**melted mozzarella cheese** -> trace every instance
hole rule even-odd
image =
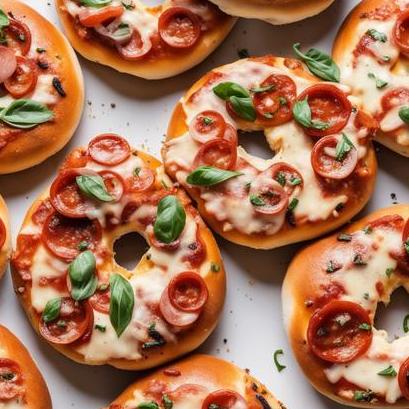
[[[29,408],[27,406],[22,399],[18,399],[16,400],[12,400],[5,402],[0,402],[0,409],[25,409]]]

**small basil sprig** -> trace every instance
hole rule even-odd
[[[241,118],[248,121],[254,122],[256,119],[256,111],[254,107],[252,99],[248,91],[240,85],[236,83],[232,82],[224,82],[217,85],[213,88],[213,92],[220,98],[230,103],[235,113]]]
[[[189,184],[193,185],[204,186],[212,186],[243,174],[239,172],[225,170],[216,168],[211,166],[202,166],[197,168],[193,172],[189,174],[186,180]]]
[[[82,0],[80,1],[81,5],[83,5],[89,7],[100,8],[98,7],[103,7],[111,3],[113,1],[111,0]]]
[[[10,105],[0,110],[0,120],[13,127],[23,129],[28,129],[49,121],[53,118],[54,114],[45,105],[29,99],[21,99],[13,101]]]
[[[134,305],[134,294],[133,289],[128,280],[119,274],[113,274],[110,278],[110,287],[111,291],[110,302],[110,309],[109,311],[111,323],[117,334],[118,338],[120,337],[127,327],[132,318]]]
[[[96,264],[96,260],[94,254],[88,250],[79,254],[73,262],[69,266],[68,271],[71,283],[71,295],[74,300],[78,301],[90,298],[96,291],[98,284],[98,280],[95,274]]]
[[[338,66],[330,56],[323,52],[317,49],[312,48],[305,54],[301,52],[300,47],[300,42],[293,45],[294,51],[299,58],[306,64],[308,68],[312,73],[318,77],[328,81],[335,82],[340,82],[340,70]]]
[[[382,89],[388,85],[388,82],[384,80],[379,77],[377,77],[374,73],[370,72],[369,74],[368,72],[368,78],[372,79],[376,82],[375,83],[377,89]]]
[[[341,138],[338,142],[336,148],[335,156],[337,161],[342,162],[345,158],[348,152],[349,152],[353,149],[355,149],[355,147],[352,141],[348,138],[346,134],[343,133]]]
[[[48,301],[42,314],[42,320],[46,323],[56,320],[59,317],[62,303],[61,298],[55,298]]]
[[[373,28],[366,30],[366,34],[373,39],[373,40],[378,41],[385,43],[387,40],[387,35],[384,33],[380,32],[377,30]]]
[[[106,202],[110,202],[114,199],[108,192],[105,185],[104,181],[102,177],[98,175],[81,175],[76,177],[76,182],[81,191],[87,196],[93,199],[96,199],[100,201]]]
[[[303,99],[305,100],[297,101],[294,105],[293,110],[293,114],[296,121],[303,126],[307,128],[312,128],[320,130],[324,130],[329,128],[329,124],[318,120],[312,120],[312,112],[307,99]]]
[[[402,121],[408,124],[409,124],[409,106],[404,106],[400,108],[399,112],[399,116]]]
[[[10,23],[10,21],[8,16],[0,7],[0,32],[4,27],[8,27]]]
[[[157,239],[162,242],[168,244],[176,240],[180,235],[185,227],[186,219],[186,215],[183,207],[178,198],[172,195],[169,195],[160,200],[157,210],[157,216],[154,225],[154,234]]]

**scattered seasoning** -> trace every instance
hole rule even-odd
[[[350,242],[352,239],[352,235],[350,234],[344,233],[340,233],[337,238],[338,241],[346,242]]]
[[[364,233],[367,234],[371,234],[373,232],[373,228],[372,227],[368,225],[369,226],[366,226],[363,230]]]
[[[250,53],[249,53],[248,49],[242,48],[244,49],[238,49],[237,52],[239,58],[241,59],[248,58],[250,57]]]
[[[215,273],[216,273],[220,271],[220,265],[212,261],[210,266],[210,270]]]
[[[338,212],[342,211],[345,207],[345,204],[344,203],[340,203],[336,205],[335,210]]]
[[[43,59],[39,59],[41,58],[37,59],[37,66],[41,69],[45,70],[49,68],[49,66],[48,62]]]
[[[403,324],[403,329],[405,333],[408,333],[409,331],[409,314],[408,314],[404,317]]]
[[[96,324],[95,327],[95,329],[103,333],[107,332],[106,331],[106,326],[104,325]]]
[[[392,200],[393,205],[394,204],[398,204],[397,197],[396,193],[391,193],[390,196]]]
[[[152,323],[148,328],[148,336],[154,340],[146,342],[142,345],[142,349],[149,349],[154,347],[158,347],[163,345],[167,343],[166,342],[162,335],[156,330],[156,323]]]
[[[250,195],[250,201],[253,206],[264,206],[265,204],[265,203],[259,196],[255,195]]]
[[[391,61],[391,57],[387,55],[384,55],[382,58],[383,61],[385,62],[389,62]]]
[[[284,106],[288,104],[288,100],[285,97],[279,96],[278,101],[279,99],[279,104],[282,106]]]
[[[280,171],[276,176],[275,179],[283,188],[286,184],[286,177],[284,173]]]
[[[283,371],[286,367],[286,366],[281,364],[279,361],[279,357],[280,355],[284,355],[284,353],[282,349],[279,349],[275,351],[273,355],[274,362],[278,371],[279,372]]]
[[[264,397],[265,396],[259,395],[261,394],[256,394],[257,401],[258,399],[260,403],[263,408],[264,409],[272,409],[270,405]]]
[[[36,48],[36,52],[40,54],[45,53],[46,53],[46,49],[41,47],[37,47],[39,48]]]
[[[299,204],[299,200],[297,198],[293,198],[288,207],[288,210],[293,211],[294,211],[298,204]]]
[[[369,300],[369,293],[368,292],[364,293],[363,299],[364,298],[365,300]]]
[[[387,35],[384,33],[380,32],[377,30],[373,28],[367,30],[366,34],[373,39],[373,40],[378,41],[385,43],[387,40]]]
[[[332,260],[330,260],[327,265],[326,270],[327,273],[333,273],[339,270],[341,267],[340,265],[336,263]]]
[[[164,407],[164,409],[172,409],[173,407],[173,402],[169,397],[167,394],[163,394],[162,398],[162,402]]]
[[[88,249],[89,247],[89,242],[85,241],[81,241],[78,245],[78,250],[80,251],[84,251]]]
[[[365,331],[369,331],[373,328],[372,327],[371,325],[366,323],[361,323],[363,324],[360,324],[358,328]]]
[[[0,374],[0,378],[5,381],[10,381],[14,379],[16,375],[12,372],[7,372]]]
[[[302,182],[303,181],[299,178],[292,176],[291,180],[290,178],[290,183],[292,186],[296,186],[301,184]]]
[[[61,97],[66,97],[66,93],[63,87],[61,82],[58,77],[54,77],[52,81],[52,84],[55,89]]]
[[[139,409],[159,409],[159,405],[155,402],[153,401],[149,401],[151,402],[142,402],[136,407]]]
[[[214,120],[210,118],[205,116],[204,118],[203,116],[203,122],[205,125],[209,125],[213,123],[214,121]]]
[[[376,88],[381,89],[387,86],[388,84],[388,82],[383,80],[375,75],[375,74],[371,72],[369,73],[368,74],[368,78],[375,80],[375,82]]]
[[[116,108],[116,104],[114,103],[112,103],[110,104],[111,108],[115,109]]]
[[[387,368],[377,373],[378,375],[388,377],[395,377],[397,376],[397,372],[396,371],[392,365],[389,365]]]
[[[66,328],[67,326],[67,324],[65,320],[58,320],[56,324],[59,328]]]
[[[128,10],[132,10],[136,7],[135,6],[132,0],[122,0],[122,5]]]
[[[361,265],[366,265],[367,263],[363,260],[362,255],[358,254],[355,254],[354,258],[353,259],[353,263],[356,265],[363,266]]]
[[[363,401],[370,402],[374,399],[375,395],[375,394],[373,391],[369,390],[367,391],[354,391],[354,393],[353,397],[355,401]]]

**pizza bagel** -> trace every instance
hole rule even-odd
[[[382,329],[376,328],[374,324],[378,303],[388,304],[394,291],[400,287],[408,288],[409,260],[409,205],[397,205],[379,210],[352,224],[337,234],[321,240],[307,247],[298,254],[290,264],[284,282],[282,293],[283,312],[285,325],[293,351],[306,377],[320,393],[342,404],[357,407],[395,408],[407,408],[409,397],[409,335],[393,336]],[[407,318],[403,327],[407,331]]]
[[[268,56],[240,60],[213,70],[199,80],[178,103],[172,116],[162,154],[167,173],[184,187],[197,203],[200,214],[214,230],[228,240],[251,248],[269,249],[316,237],[345,223],[363,207],[372,193],[377,167],[371,140],[374,120],[360,108],[359,100],[349,95],[348,88],[335,83],[321,82],[309,73],[299,60]],[[240,132],[263,131],[272,152],[268,161],[250,154],[239,144]]]
[[[361,98],[365,109],[369,112],[378,120],[380,129],[375,138],[379,142],[398,153],[405,156],[409,156],[409,90],[407,73],[409,68],[409,5],[406,1],[390,0],[364,0],[352,11],[344,23],[337,36],[334,46],[333,55],[341,70],[342,82],[352,87],[353,93]]]
[[[75,149],[66,159],[50,188],[32,205],[25,218],[12,259],[12,272],[15,289],[35,329],[42,338],[64,355],[78,362],[91,365],[108,364],[122,369],[135,370],[153,367],[195,349],[209,336],[215,327],[224,302],[225,292],[225,276],[222,262],[216,242],[185,193],[171,183],[159,161],[144,152],[131,149],[126,140],[117,135],[105,134],[92,139],[87,147]],[[115,262],[114,242],[129,232],[137,232],[145,238],[148,249],[134,269],[128,270]]]
[[[228,14],[239,17],[260,19],[274,25],[279,25],[286,24],[302,20],[313,16],[323,11],[332,4],[335,0],[210,0]]]
[[[162,408],[191,408],[206,409],[218,407],[229,409],[235,408],[244,409],[250,408],[255,409],[280,409],[284,408],[260,382],[249,375],[248,371],[243,370],[227,361],[206,355],[194,355],[156,371],[142,378],[129,387],[110,405],[104,409],[127,409],[145,406],[157,409]]]
[[[215,50],[228,34],[235,23],[235,19],[223,13],[215,6],[206,0],[167,0],[154,7],[148,7],[138,0],[107,0],[99,1],[91,0],[86,3],[75,0],[55,0],[59,16],[65,31],[74,48],[84,57],[122,72],[147,79],[159,79],[171,77],[181,73],[202,62],[209,54]]]
[[[51,409],[52,405],[50,395],[45,382],[35,363],[27,350],[17,338],[7,329],[0,325],[0,407],[6,409],[10,408],[15,409]]]
[[[0,174],[10,173],[29,168],[43,161],[60,150],[67,144],[77,127],[82,113],[84,94],[82,73],[76,56],[69,43],[56,27],[26,4],[16,0],[0,0],[0,13],[2,20],[0,31],[1,40],[0,49],[0,105],[2,109],[0,115]]]

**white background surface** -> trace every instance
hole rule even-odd
[[[343,19],[358,0],[338,0],[331,8],[319,16],[303,22],[283,27],[274,27],[259,21],[241,20],[221,47],[199,66],[175,78],[154,82],[150,82],[118,73],[80,58],[85,77],[86,101],[82,122],[71,142],[64,150],[41,165],[18,174],[0,177],[0,191],[9,205],[15,238],[26,211],[39,192],[51,182],[62,159],[74,146],[87,143],[88,139],[101,132],[113,131],[123,135],[136,147],[145,147],[152,153],[159,157],[160,146],[173,106],[191,84],[211,68],[237,59],[237,49],[247,48],[252,55],[274,54],[291,55],[291,45],[300,40],[304,46],[315,46],[329,51],[334,36]],[[340,408],[314,391],[304,377],[293,358],[282,327],[280,288],[288,262],[299,246],[292,246],[272,251],[256,251],[236,246],[218,238],[228,273],[228,297],[219,327],[200,350],[232,361],[244,368],[250,368],[252,373],[268,386],[277,397],[291,409],[331,409]],[[9,274],[0,285],[0,322],[10,328],[27,346],[38,363],[49,386],[55,409],[97,409],[109,403],[129,384],[139,375],[107,367],[90,367],[78,365],[62,356],[36,337],[13,293]],[[375,194],[365,212],[392,204],[391,193],[396,193],[399,202],[409,202],[407,169],[409,161],[380,147],[378,154],[380,165],[379,177]],[[402,292],[394,300],[378,324],[391,330],[391,334],[399,334],[403,316],[409,309],[409,303]],[[58,23],[52,0],[25,0],[53,23]],[[259,143],[250,143],[248,137],[240,141],[252,152],[268,158],[267,144],[259,138]],[[282,360],[287,367],[282,373],[278,374],[273,363],[272,354],[278,348],[284,349],[285,354]],[[133,251],[127,255],[137,261]]]

